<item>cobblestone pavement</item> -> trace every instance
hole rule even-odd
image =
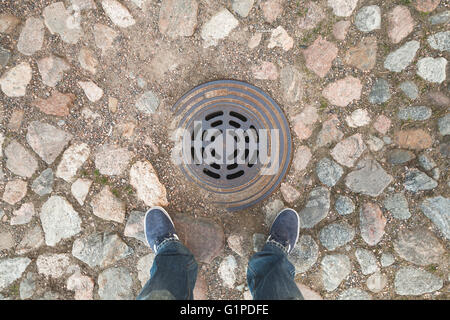
[[[195,296],[199,299],[250,299],[245,277],[248,257],[261,246],[275,213],[287,205],[298,210],[302,221],[301,236],[291,258],[296,267],[296,282],[307,299],[449,299],[449,273],[450,205],[448,168],[450,153],[450,88],[447,78],[450,55],[450,4],[448,0],[221,0],[217,1],[199,0],[25,0],[0,2],[0,198],[0,297],[6,299],[134,299],[147,279],[154,255],[144,242],[141,217],[150,205],[163,205],[171,213],[182,238],[195,254],[200,266]],[[200,190],[188,183],[171,159],[173,124],[172,106],[183,93],[201,83],[218,79],[235,79],[249,82],[265,90],[280,104],[288,118],[294,139],[294,155],[289,172],[277,192],[255,207],[233,214],[211,205]]]

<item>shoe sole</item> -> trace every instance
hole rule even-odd
[[[291,252],[294,248],[298,240],[300,232],[300,221],[299,216],[296,210],[295,210],[291,208],[285,208],[279,212],[274,220],[274,223],[277,218],[278,218],[280,214],[286,210],[290,210],[296,213],[298,227],[296,239],[294,245],[291,250]],[[273,224],[273,223],[272,223],[271,227],[269,228],[270,230]]]
[[[150,245],[147,237],[147,233],[145,229],[146,228],[146,224],[147,216],[150,212],[151,211],[157,209],[163,212],[170,221],[174,227],[175,229],[175,226],[170,216],[165,209],[159,206],[154,206],[148,210],[145,215],[144,220],[144,232],[146,241],[148,246],[153,250],[154,250]]]

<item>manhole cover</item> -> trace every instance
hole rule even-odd
[[[208,193],[207,197],[213,202],[223,206],[232,211],[244,209],[253,205],[270,195],[281,182],[289,167],[291,156],[291,138],[288,123],[281,109],[271,97],[260,89],[244,82],[229,80],[219,80],[203,84],[186,93],[173,107],[178,127],[177,134],[176,160],[184,174]]]

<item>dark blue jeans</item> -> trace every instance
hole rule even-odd
[[[150,279],[146,284],[137,298],[139,300],[162,300],[166,299],[187,300],[192,300],[197,274],[198,266],[192,253],[182,244],[178,241],[169,241],[160,247],[156,256],[152,267],[150,271]],[[286,253],[274,244],[270,243],[266,243],[262,250],[252,256],[248,264],[247,275],[248,286],[252,295],[255,300],[273,300],[304,299],[294,280],[295,272],[294,266],[288,261]]]

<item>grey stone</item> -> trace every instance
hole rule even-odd
[[[120,267],[114,268],[115,267],[104,270],[100,273],[98,277],[98,287],[99,285],[98,293],[101,300],[133,300],[135,297],[132,290],[133,282],[131,275],[131,271],[124,267]]]
[[[424,170],[429,171],[436,167],[436,164],[432,158],[427,155],[423,153],[420,156],[419,154],[418,160],[420,165]]]
[[[445,31],[443,32],[439,32],[435,34],[430,36],[427,40],[430,46],[434,49],[441,51],[445,51],[450,52],[450,31]]]
[[[394,218],[402,220],[405,220],[411,217],[407,200],[403,193],[396,193],[394,194],[388,195],[384,201],[384,207],[391,213]]]
[[[32,148],[48,165],[52,164],[59,155],[67,145],[73,136],[69,133],[66,132],[51,125],[37,121],[34,121],[29,124],[27,133],[26,138],[28,143]]]
[[[179,37],[188,37],[192,36],[197,25],[198,4],[196,0],[164,0],[162,2],[159,17],[159,31],[173,39]]]
[[[449,135],[450,135],[450,114],[447,114],[443,117],[438,119],[438,126],[440,134],[444,136]]]
[[[310,269],[316,262],[318,258],[319,254],[319,248],[317,244],[314,240],[310,235],[302,235],[299,239],[296,245],[292,251],[289,256],[289,260],[294,264],[296,274],[303,273]]]
[[[436,167],[437,168],[432,169],[431,172],[431,177],[437,181],[438,179],[439,181],[440,175],[440,169]]]
[[[263,234],[255,233],[252,238],[253,242],[253,248],[254,252],[258,252],[261,251],[266,242],[267,238],[267,236]]]
[[[355,17],[355,25],[360,31],[365,32],[370,32],[377,29],[380,29],[381,25],[381,11],[379,7],[375,5],[367,6],[361,8],[357,13]]]
[[[407,230],[400,232],[397,239],[394,242],[394,249],[400,257],[408,261],[421,266],[425,266],[430,264],[437,263],[444,259],[444,255],[446,251],[437,238],[433,234],[433,233],[422,227],[420,227],[413,230]]]
[[[22,204],[20,208],[16,210],[13,211],[13,216],[10,221],[11,226],[12,225],[20,225],[29,223],[33,217],[35,213],[34,206],[32,202],[29,202]]]
[[[94,0],[70,0],[71,4],[72,4],[72,8],[77,8],[77,9],[82,11],[87,10],[92,10],[97,8],[95,3]]]
[[[20,97],[25,96],[27,87],[30,82],[32,78],[32,70],[30,65],[26,62],[23,62],[7,70],[0,78],[0,86],[4,94],[9,97]]]
[[[417,192],[427,190],[431,190],[437,187],[438,183],[433,179],[426,174],[419,170],[414,168],[407,171],[405,178],[404,185],[406,190],[416,193]]]
[[[114,41],[118,38],[119,35],[118,32],[111,28],[105,25],[101,24],[95,24],[93,30],[94,37],[96,46],[102,50],[102,54],[105,54],[109,49],[113,48]]]
[[[72,184],[71,188],[71,192],[74,197],[80,205],[84,205],[84,202],[89,192],[89,190],[92,184],[92,180],[86,179],[80,179],[82,178],[78,179]]]
[[[142,257],[138,260],[137,266],[138,274],[138,278],[141,284],[141,287],[144,287],[147,282],[150,278],[150,270],[153,265],[155,254],[152,252]]]
[[[92,213],[96,216],[102,219],[113,221],[121,223],[125,220],[125,203],[115,196],[111,191],[109,186],[105,186],[100,192],[93,196],[91,201]]]
[[[97,84],[92,81],[78,81],[78,85],[82,88],[85,94],[89,101],[93,102],[97,102],[98,101],[102,98],[104,93],[103,89],[98,86]]]
[[[23,177],[30,178],[34,173],[37,169],[38,163],[35,157],[20,144],[14,140],[5,148],[5,154],[7,159],[6,166],[9,170],[15,174]]]
[[[81,231],[81,220],[77,213],[66,199],[60,196],[51,196],[44,204],[41,209],[40,218],[42,226],[44,231],[46,244],[50,246],[54,246],[62,240],[69,238],[77,234]]]
[[[35,291],[36,287],[35,281],[33,273],[29,272],[26,276],[26,277],[22,279],[19,289],[20,297],[23,300],[28,299],[32,297]]]
[[[7,231],[1,232],[0,230],[0,251],[4,250],[8,250],[15,246],[15,242],[13,236],[11,233],[12,232]]]
[[[124,233],[125,236],[134,238],[141,241],[142,243],[147,244],[144,231],[144,222],[145,212],[137,211],[132,211],[129,215],[125,228]]]
[[[355,209],[355,206],[353,202],[349,197],[343,196],[338,196],[338,197],[335,202],[335,208],[337,212],[341,215],[347,215],[353,213]]]
[[[397,115],[399,119],[404,120],[422,121],[426,120],[430,118],[432,114],[432,112],[431,108],[424,106],[413,106],[415,107],[410,107],[400,108],[398,113]]]
[[[59,300],[60,298],[59,294],[55,292],[51,291],[47,291],[39,298],[36,300]]]
[[[358,4],[358,0],[328,0],[327,5],[333,9],[333,13],[337,16],[342,17],[349,17]]]
[[[382,238],[385,233],[385,227],[388,220],[384,217],[380,208],[377,204],[369,202],[364,202],[361,207],[359,216],[360,220],[360,233],[362,238],[368,245],[373,246],[380,242]]]
[[[420,208],[425,215],[430,219],[448,240],[450,240],[450,199],[440,196],[436,197],[428,198],[421,203]]]
[[[234,12],[238,13],[241,17],[247,17],[251,10],[254,3],[254,0],[233,0],[232,7]]]
[[[366,284],[370,291],[377,293],[381,292],[385,287],[387,284],[388,280],[386,275],[379,272],[376,272],[373,274],[367,279]]]
[[[312,190],[309,195],[305,206],[299,213],[300,220],[300,224],[301,228],[312,228],[327,216],[330,208],[330,193],[328,189],[321,187],[317,187]]]
[[[450,10],[448,10],[437,14],[430,17],[429,20],[432,25],[443,24],[450,23]]]
[[[387,267],[391,265],[395,262],[395,258],[393,254],[389,253],[382,253],[380,260],[382,267]]]
[[[351,191],[375,197],[380,195],[384,190],[393,180],[392,176],[386,173],[386,172],[376,160],[371,159],[367,158],[360,161],[357,166],[357,170],[349,173],[345,179],[345,184]]]
[[[417,74],[425,80],[432,83],[443,83],[446,79],[446,72],[447,60],[442,57],[437,58],[427,57],[419,60],[417,64]]]
[[[44,25],[41,19],[35,17],[31,17],[26,20],[24,27],[23,27],[18,41],[17,46],[18,51],[25,55],[29,56],[40,50],[42,48],[44,37]]]
[[[350,260],[346,255],[338,254],[332,255],[327,255],[322,259],[321,264],[321,273],[322,277],[323,285],[326,291],[330,292],[335,290],[346,277],[350,274],[351,270],[351,264]]]
[[[413,61],[418,50],[420,46],[420,42],[413,40],[415,41],[410,41],[406,43],[401,47],[388,55],[384,63],[384,67],[390,71],[396,72],[400,72],[404,70]]]
[[[38,67],[43,83],[48,86],[54,87],[63,79],[64,73],[70,69],[70,66],[66,60],[62,58],[51,55],[41,59],[37,63]]]
[[[48,168],[42,172],[33,182],[31,188],[34,192],[40,196],[43,196],[52,192],[53,183],[54,181],[54,177],[53,172],[51,168]]]
[[[285,208],[283,201],[279,200],[280,199],[275,199],[264,206],[263,210],[265,214],[265,223],[267,227],[270,227],[275,219],[276,215],[282,210]]]
[[[27,267],[32,261],[28,258],[16,257],[18,258],[8,258],[0,259],[0,291],[6,288],[15,281],[20,278]]]
[[[375,151],[375,152],[379,151],[383,148],[384,144],[384,141],[377,137],[372,135],[369,135],[369,137],[366,141],[366,143],[371,151]]]
[[[280,74],[280,83],[283,94],[284,100],[289,103],[294,103],[298,101],[302,98],[303,94],[303,77],[296,67],[291,65],[288,65],[281,69]]]
[[[208,47],[217,45],[220,40],[226,38],[232,30],[238,26],[239,22],[227,9],[224,8],[212,16],[210,20],[205,23],[202,28],[200,33],[201,37],[204,41],[204,47]]]
[[[76,143],[67,148],[63,155],[59,164],[56,171],[56,177],[63,179],[67,182],[74,182],[76,174],[78,170],[85,162],[88,158],[90,154],[90,149],[88,145],[84,143]]]
[[[141,200],[148,206],[168,206],[167,195],[166,190],[164,186],[159,180],[155,170],[149,161],[139,161],[134,163],[130,170],[129,177],[130,175],[130,183],[136,190],[136,194],[137,198]]]
[[[410,81],[405,81],[400,84],[399,87],[403,92],[409,99],[413,100],[417,99],[419,92],[417,85],[414,82]]]
[[[42,13],[44,20],[45,24],[51,33],[60,35],[61,39],[65,42],[71,44],[76,44],[83,34],[80,23],[75,15],[71,15],[65,7],[63,2],[56,2],[45,7]]]
[[[338,182],[342,175],[343,175],[344,171],[341,166],[332,160],[328,158],[322,158],[318,163],[316,169],[316,173],[318,177],[321,182],[329,187],[334,186]]]
[[[372,299],[371,295],[366,292],[365,291],[358,288],[351,288],[345,290],[338,296],[338,300],[372,300]]]
[[[388,136],[384,136],[383,138],[383,142],[388,145],[392,144],[392,139],[389,137]]]
[[[120,260],[125,258],[133,253],[133,251],[126,243],[122,241],[118,235],[110,232],[106,232],[104,233],[93,233],[75,240],[72,249],[72,255],[76,258],[84,262],[92,268],[96,267],[105,268],[115,263]]]
[[[395,292],[400,295],[421,295],[425,293],[433,292],[442,288],[443,284],[443,280],[436,276],[430,273],[418,268],[412,267],[401,267],[397,272],[395,276],[394,284],[395,288]]]
[[[406,163],[414,159],[416,155],[412,152],[407,150],[399,149],[392,149],[394,150],[390,150],[387,154],[387,160],[390,164],[397,165]]]
[[[126,28],[131,26],[135,24],[135,20],[134,19],[128,10],[124,5],[119,2],[115,0],[102,0],[102,5],[103,9],[108,16],[114,24],[122,28]]]
[[[441,143],[439,147],[439,151],[444,158],[450,158],[450,143]]]
[[[380,104],[385,102],[389,100],[391,96],[390,91],[389,83],[384,79],[378,78],[380,79],[377,79],[372,87],[371,91],[368,98],[370,103],[376,104]]]
[[[51,278],[57,279],[69,274],[77,268],[75,265],[71,265],[71,259],[69,254],[62,253],[60,254],[52,254],[46,253],[38,256],[36,263],[38,273],[44,275],[46,279]]]
[[[33,250],[35,250],[39,248],[45,244],[44,237],[44,235],[40,226],[36,225],[28,230],[29,231],[26,231],[22,239],[19,244],[16,248],[16,253],[20,255],[25,254]]]
[[[234,285],[236,281],[236,274],[237,264],[236,260],[233,255],[229,255],[224,258],[220,264],[218,270],[219,277],[220,277],[224,286],[230,289],[234,288]]]
[[[127,167],[133,155],[133,153],[124,148],[114,145],[105,144],[99,147],[95,156],[95,165],[101,174],[110,175],[110,176],[117,175],[122,175]]]
[[[377,264],[377,260],[374,254],[370,251],[365,249],[357,248],[355,252],[355,255],[360,266],[361,270],[364,275],[368,275],[373,273],[380,270]]]
[[[323,246],[328,250],[334,250],[339,247],[343,246],[349,242],[353,239],[355,235],[355,231],[352,227],[345,223],[333,223],[322,228],[319,234],[319,238]]]
[[[10,51],[6,49],[1,46],[0,47],[0,65],[1,67],[5,67],[8,63],[11,55]]]
[[[157,109],[159,105],[159,100],[155,93],[151,91],[146,91],[148,92],[143,93],[137,100],[135,104],[136,108],[141,112],[147,114],[154,114]]]

